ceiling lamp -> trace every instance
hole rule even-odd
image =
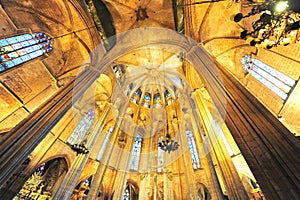
[[[269,49],[275,46],[280,45],[287,45],[291,43],[295,43],[297,39],[298,32],[300,27],[300,14],[298,13],[298,9],[294,9],[289,7],[289,3],[286,1],[271,0],[267,1],[254,3],[249,1],[249,3],[245,6],[251,7],[251,11],[246,15],[239,13],[234,16],[234,21],[239,23],[242,19],[259,14],[259,18],[255,21],[252,22],[252,30],[243,30],[240,35],[240,37],[247,40],[251,46],[258,46]],[[292,6],[296,4],[291,3]]]
[[[165,137],[161,137],[158,143],[159,148],[160,148],[164,151],[168,152],[169,154],[172,150],[173,151],[177,150],[180,145],[179,144],[177,141],[172,140],[170,134],[166,134],[166,139],[163,138]]]
[[[72,145],[71,148],[73,150],[76,152],[76,155],[81,154],[87,154],[89,151],[85,146],[83,143],[76,143]]]

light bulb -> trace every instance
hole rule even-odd
[[[288,6],[288,2],[286,1],[282,1],[278,2],[275,6],[275,11],[279,13],[283,12]]]

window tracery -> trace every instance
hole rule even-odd
[[[289,93],[294,86],[295,84],[295,80],[274,69],[257,59],[251,58],[251,55],[247,55],[242,58],[242,63],[244,70],[255,78],[270,89],[282,99],[285,100],[287,99]]]
[[[113,65],[113,67],[112,67],[115,74],[118,79],[120,80],[125,73],[125,68],[124,70],[123,64],[115,64],[117,65]]]
[[[132,151],[130,162],[130,170],[138,171],[139,162],[141,150],[142,143],[142,139],[140,135],[136,135],[136,137],[135,137],[133,146]]]
[[[196,145],[193,133],[190,131],[186,131],[186,135],[188,143],[188,147],[189,149],[192,162],[193,169],[197,169],[201,168],[200,161],[198,153],[196,146]]]
[[[8,38],[2,39],[0,41],[0,73],[6,70],[31,60],[51,51],[52,49],[53,39],[44,33],[40,32],[29,34],[25,34]]]
[[[95,111],[93,110],[88,110],[84,117],[81,120],[71,135],[67,141],[67,143],[73,145],[73,144],[82,142],[82,141],[84,137],[88,131],[91,125],[92,124],[95,117]]]

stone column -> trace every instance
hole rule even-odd
[[[172,166],[168,166],[167,168],[166,166],[166,170],[163,175],[164,185],[164,189],[163,187],[164,193],[163,191],[164,195],[164,199],[174,199],[174,195],[173,182],[173,177]]]
[[[181,123],[181,121],[179,119],[178,122],[174,123],[179,125],[178,130],[179,131],[178,138],[180,146],[180,150],[182,154],[182,158],[184,163],[184,169],[185,183],[188,187],[187,188],[187,194],[186,198],[191,200],[196,198],[197,194],[196,189],[196,185],[195,176],[193,168],[190,154],[189,150],[188,145],[186,134],[186,123]]]
[[[119,108],[120,110],[120,114],[119,112],[118,114],[119,117],[115,120],[117,120],[113,130],[111,138],[110,137],[111,145],[106,146],[106,154],[103,154],[103,160],[102,158],[103,163],[99,164],[96,173],[93,178],[92,185],[91,183],[90,191],[88,195],[88,199],[94,200],[97,196],[99,187],[100,187],[104,178],[105,174],[106,171],[110,161],[115,147],[113,146],[116,145],[117,145],[118,139],[118,134],[120,130],[120,125],[125,122],[124,121],[123,116],[126,110],[126,106],[124,104],[123,107],[118,107],[117,112]]]
[[[58,191],[54,196],[54,199],[61,199],[68,200],[72,194],[80,176],[85,165],[89,157],[91,151],[87,154],[79,154],[74,161],[65,178]],[[102,129],[107,116],[110,109],[110,105],[107,103],[103,109],[103,111],[101,115],[97,120],[93,127],[94,127],[89,137],[86,146],[90,151],[93,147],[95,142],[100,134],[99,133]]]
[[[139,196],[139,200],[142,200],[149,199],[152,194],[153,190],[153,188],[151,186],[151,182],[150,182],[151,180],[150,173],[143,173],[141,174],[140,175],[140,181]]]
[[[206,105],[199,89],[193,92],[193,98],[195,103],[197,107],[200,112],[199,117],[202,123],[203,128],[206,133],[209,144],[211,146],[212,152],[215,156],[216,160],[215,161],[220,169],[222,178],[230,199],[249,199],[249,198],[240,179],[235,167],[223,142],[218,137],[218,130],[215,119],[214,119]]]
[[[208,147],[208,143],[205,137],[205,135],[208,133],[204,133],[200,124],[200,120],[198,120],[198,116],[195,112],[193,113],[194,117],[189,117],[192,115],[187,113],[186,113],[184,117],[184,120],[190,123],[192,127],[189,127],[189,129],[193,130],[196,144],[198,148],[198,152],[200,160],[201,168],[205,170],[206,180],[208,181],[208,185],[209,192],[213,200],[214,199],[223,199],[223,196],[221,187],[219,182],[218,181],[217,175],[212,159],[210,152],[210,148]],[[198,188],[196,188],[198,194]],[[199,183],[196,184],[199,185]]]

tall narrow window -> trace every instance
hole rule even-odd
[[[188,130],[187,132],[186,130],[186,135],[188,143],[188,147],[189,149],[192,162],[193,169],[197,169],[201,168],[200,161],[198,153],[196,146],[196,145],[193,133],[192,132]]]
[[[2,39],[0,41],[0,73],[15,66],[23,63],[33,59],[46,53],[51,51],[52,47],[53,39],[45,34],[40,32],[29,34],[25,34],[13,37]]]
[[[111,126],[108,131],[105,137],[100,150],[97,157],[97,160],[101,160],[102,157],[104,152],[107,147],[109,140],[110,136],[114,129],[114,126]]]
[[[128,185],[125,189],[123,197],[123,200],[130,200],[130,189]]]
[[[157,172],[163,172],[164,162],[164,150],[163,150],[158,146],[157,161]],[[162,139],[163,141],[163,139],[162,135],[159,139],[159,143]]]
[[[118,64],[116,65],[115,65],[112,67],[115,74],[118,79],[121,79],[125,72],[123,65],[124,64]]]
[[[133,185],[134,184],[128,183],[127,183],[123,196],[123,200],[133,200],[138,199],[138,188]]]
[[[130,162],[130,170],[138,171],[139,162],[141,150],[142,143],[142,139],[140,135],[136,135],[136,137],[135,137],[133,146],[132,151]]]
[[[88,131],[95,117],[95,113],[94,110],[88,110],[88,111],[77,126],[67,141],[67,143],[71,144],[72,145],[76,143],[81,143],[85,135]]]
[[[270,89],[275,93],[281,98],[284,100],[287,98],[288,94],[295,84],[295,80],[291,78],[276,70],[262,62],[256,59],[252,58],[248,55],[247,55],[242,58],[242,63],[244,70],[254,77],[259,81]]]

